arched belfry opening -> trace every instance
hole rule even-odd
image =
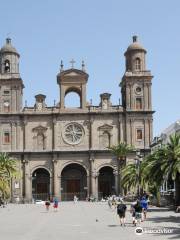
[[[62,200],[73,200],[73,199],[75,195],[77,196],[79,200],[85,200],[87,196],[87,173],[84,167],[79,164],[73,163],[68,165],[62,170],[61,177],[61,194]]]
[[[81,91],[80,93],[79,89],[74,88],[70,88],[65,92],[65,96],[64,107],[67,108],[80,108],[81,106]]]
[[[50,173],[44,168],[37,168],[32,174],[32,195],[33,199],[44,200],[49,199],[50,197]]]
[[[61,70],[59,74],[57,76],[57,83],[59,84],[60,90],[60,108],[62,109],[66,109],[65,100],[66,95],[67,95],[72,92],[76,93],[79,97],[80,104],[79,105],[80,108],[85,109],[86,107],[86,85],[88,80],[88,76],[89,76],[85,71],[84,66],[84,62],[82,65],[82,70],[77,69],[76,70],[72,64],[72,68],[67,70],[63,70],[63,66],[61,62]]]

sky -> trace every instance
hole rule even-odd
[[[23,0],[5,1],[0,0],[0,46],[4,45],[6,37],[10,37],[13,44],[21,55],[20,62],[20,72],[25,85],[23,102],[27,101],[28,105],[34,105],[35,100],[34,96],[39,93],[46,94],[46,103],[52,107],[54,100],[59,101],[59,88],[57,84],[56,75],[58,74],[61,60],[63,60],[64,66],[64,70],[70,68],[70,60],[73,58],[76,62],[74,66],[81,69],[81,61],[84,60],[86,65],[86,70],[89,75],[87,90],[87,101],[92,100],[93,105],[98,105],[100,101],[99,95],[104,92],[112,93],[111,100],[114,105],[118,104],[121,97],[119,84],[125,71],[125,64],[124,53],[132,41],[132,36],[137,35],[140,42],[147,51],[146,61],[148,70],[151,70],[153,76],[152,91],[153,110],[155,110],[154,119],[154,136],[159,134],[172,123],[180,118],[180,26],[180,0],[153,0],[149,1],[141,0],[35,0]],[[69,95],[66,100],[70,102],[69,97],[76,98]]]

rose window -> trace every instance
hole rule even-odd
[[[73,123],[74,124],[70,124],[65,128],[64,135],[66,142],[68,142],[70,144],[78,144],[81,140],[83,136],[83,130],[81,126],[79,124]]]

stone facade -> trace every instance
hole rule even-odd
[[[117,159],[112,155],[108,149],[109,146],[116,145],[120,142],[126,142],[141,150],[145,154],[149,152],[149,148],[152,137],[152,120],[151,85],[152,76],[150,71],[146,70],[145,58],[146,50],[137,42],[137,37],[133,37],[133,42],[127,49],[125,53],[126,63],[126,68],[125,73],[120,84],[121,89],[122,105],[112,105],[110,98],[111,94],[107,93],[100,94],[100,102],[99,106],[94,106],[86,102],[86,86],[88,79],[88,75],[85,71],[84,62],[81,70],[75,69],[73,65],[70,69],[64,71],[62,62],[60,71],[57,76],[57,81],[60,91],[60,98],[59,102],[56,106],[50,107],[46,105],[45,100],[46,96],[41,94],[35,96],[35,105],[32,107],[22,106],[23,89],[24,87],[19,71],[19,55],[16,50],[11,44],[11,40],[7,39],[5,46],[1,48],[0,55],[0,148],[1,152],[8,152],[17,159],[22,176],[21,179],[15,179],[12,185],[12,198],[19,197],[29,201],[37,194],[48,192],[48,194],[57,196],[61,198],[62,194],[66,194],[65,190],[62,186],[62,181],[66,181],[66,187],[68,194],[83,191],[86,196],[91,195],[98,196],[98,192],[102,192],[102,194],[113,192],[118,194],[118,186]],[[64,98],[70,92],[75,92],[79,95],[80,101],[80,108],[66,108]],[[85,172],[86,180],[81,188],[78,176]],[[42,169],[48,173],[49,177],[47,190],[47,184],[44,175],[36,170]],[[134,160],[134,152],[127,157],[127,161]],[[33,183],[39,175],[40,182]],[[71,165],[74,170],[73,176],[73,169],[71,175]],[[67,175],[71,178],[62,177]],[[110,183],[110,187],[106,186]],[[99,179],[102,179],[101,184]]]

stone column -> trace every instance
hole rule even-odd
[[[130,98],[131,96],[130,85],[127,85],[126,94],[126,108],[129,109],[130,109],[131,105],[130,102],[131,102]]]
[[[23,163],[24,163],[25,179],[25,202],[30,202],[32,199],[32,191],[31,184],[32,178],[30,174],[29,163],[29,162],[26,158],[26,161],[24,158]]]
[[[16,148],[16,124],[17,123],[13,122],[11,124],[11,139],[12,139],[11,144],[12,148],[11,146],[11,150],[14,150],[15,152]]]
[[[115,170],[114,168],[113,172],[115,179],[115,191],[118,196],[119,193],[119,183],[118,170]]]
[[[82,84],[82,85],[81,89],[82,87],[81,94],[81,106],[84,110],[86,107],[86,85],[84,84]]]
[[[60,197],[60,187],[61,189],[60,181],[60,177],[58,173],[58,164],[57,159],[54,159],[52,160],[53,164],[53,195],[57,197]]]
[[[56,148],[56,135],[57,133],[56,124],[57,120],[56,122],[56,118],[54,115],[52,122],[52,150],[55,150]]]
[[[92,193],[93,195],[93,173],[94,163],[93,165],[94,161],[94,156],[95,155],[91,154],[89,156],[89,184],[88,191],[89,197]]]
[[[64,109],[64,105],[65,91],[64,86],[60,85],[60,108],[63,109]]]
[[[21,123],[17,122],[16,129],[16,149],[19,150],[20,146],[20,124]]]
[[[145,119],[144,122],[144,144],[145,148],[149,147],[149,135],[150,131],[149,130],[149,126],[148,119]]]
[[[134,96],[133,90],[133,86],[131,83],[130,88],[130,96],[131,102],[130,100],[131,104],[130,106],[132,110],[133,108],[134,110],[135,105],[134,107],[134,99],[133,94]]]
[[[152,108],[152,102],[151,89],[151,82],[148,86],[148,109],[151,110]]]
[[[92,194],[97,200],[98,198],[98,180],[99,172],[95,171],[93,171],[92,174]]]

